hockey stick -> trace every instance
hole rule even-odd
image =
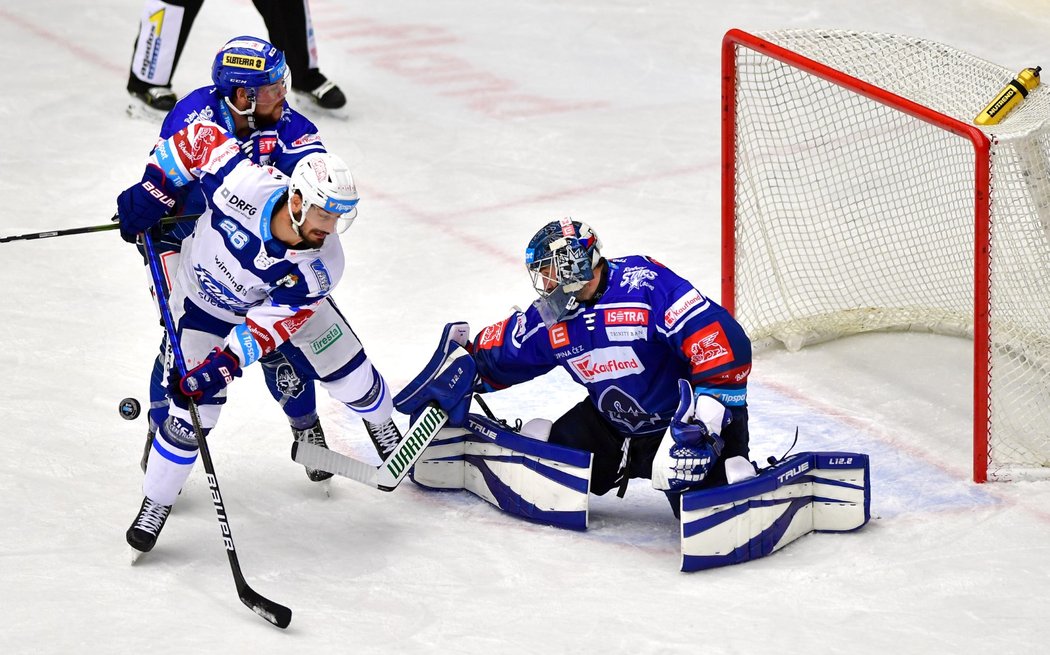
[[[0,237],[0,243],[23,240],[32,240],[72,235],[105,231],[119,229],[119,223],[115,222],[105,224],[61,230],[56,230],[33,233],[4,237]],[[192,221],[198,219],[201,215],[186,215],[186,216],[167,217],[160,222],[161,225],[168,225]]]
[[[410,427],[407,435],[381,465],[376,466],[349,456],[305,442],[293,442],[292,457],[298,463],[314,469],[319,469],[360,482],[368,486],[387,492],[392,491],[398,486],[441,428],[448,420],[448,414],[435,403],[430,403]]]
[[[239,597],[243,604],[274,625],[283,629],[289,625],[293,613],[290,609],[260,595],[247,584],[240,567],[232,535],[207,442],[202,430],[197,405],[191,398],[189,408],[201,458],[206,474],[235,583]],[[176,364],[181,375],[186,375],[186,366],[167,298],[163,292],[156,295]],[[142,233],[151,273],[156,289],[161,290],[165,288],[164,280],[149,231]]]

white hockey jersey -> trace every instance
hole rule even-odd
[[[270,225],[275,206],[288,194],[287,178],[274,168],[257,166],[242,155],[236,140],[213,122],[194,123],[159,144],[151,156],[151,162],[162,169],[167,179],[179,187],[198,179],[207,205],[191,237],[184,241],[181,259],[173,288],[213,317],[236,326],[227,337],[226,344],[245,367],[290,338],[312,314],[313,310],[341,279],[345,260],[337,233],[329,234],[320,248],[295,250],[273,237]]]

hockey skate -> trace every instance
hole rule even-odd
[[[171,510],[172,505],[163,505],[156,503],[147,497],[145,497],[136,519],[126,533],[127,542],[134,549],[142,553],[148,552],[153,548]]]
[[[162,120],[177,102],[177,97],[170,87],[152,86],[139,89],[127,89],[133,100],[127,105],[127,113],[131,118],[151,120]]]
[[[335,83],[329,80],[322,74],[316,71],[311,71],[304,86],[296,85],[294,75],[292,89],[302,101],[311,103],[323,109],[327,110],[326,115],[338,118],[345,119],[349,117],[346,107],[347,101],[345,94]]]
[[[388,419],[384,422],[375,424],[363,419],[368,434],[379,456],[384,460],[390,455],[402,439],[402,435],[392,419]]]
[[[307,443],[323,448],[328,449],[324,434],[319,419],[308,428],[300,430],[293,428],[292,430],[295,441]],[[331,478],[333,474],[325,471],[304,466],[307,475],[310,480],[316,482],[321,482]],[[294,449],[292,459],[294,460]]]

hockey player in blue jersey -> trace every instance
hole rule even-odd
[[[197,89],[180,100],[165,118],[158,139],[158,145],[193,122],[213,121],[237,138],[245,155],[256,164],[273,166],[288,176],[302,158],[311,153],[324,152],[325,148],[315,125],[286,103],[288,69],[283,53],[267,41],[251,36],[239,36],[229,41],[217,52],[212,65],[212,85]],[[279,348],[263,359],[264,375],[269,391],[281,405],[289,421],[294,439],[327,447],[316,408],[315,387],[316,374],[309,367],[297,366],[295,358],[283,354],[289,348]],[[152,375],[148,433],[141,463],[144,471],[155,429],[163,423],[167,413],[166,378],[164,367],[167,347],[165,338],[155,362]],[[193,223],[173,225],[154,241],[163,252],[161,259],[169,280],[177,266],[181,240],[193,230]],[[171,194],[175,202],[172,214],[193,215],[204,212],[205,200],[197,180],[191,180]],[[345,333],[350,332],[345,320],[330,298],[316,313],[319,320]],[[332,476],[326,472],[307,468],[307,474],[312,481],[321,481]],[[371,435],[382,435],[390,426],[366,425]],[[307,332],[294,339],[302,345]]]
[[[619,486],[621,496],[631,478],[651,478],[654,487],[666,492],[677,517],[681,492],[726,483],[725,461],[736,456],[748,457],[746,385],[751,366],[751,344],[743,329],[726,310],[700,293],[693,285],[651,258],[637,255],[613,259],[602,258],[600,241],[588,225],[569,219],[547,223],[529,242],[525,261],[540,298],[528,308],[478,332],[466,348],[473,356],[479,376],[472,391],[489,392],[525,382],[561,366],[587,390],[587,397],[552,424],[548,442],[593,453],[590,491],[600,496]],[[454,417],[464,417],[469,397],[461,380],[447,381],[436,371],[433,377],[424,372],[418,380],[434,379],[421,393],[409,385],[395,400],[400,410],[413,413],[424,402],[437,401]]]
[[[196,182],[207,204],[193,234],[185,239],[169,302],[188,373],[173,382],[168,416],[153,442],[143,483],[144,500],[126,538],[132,547],[142,552],[151,550],[199,452],[187,398],[195,399],[204,434],[215,426],[225,398],[225,388],[246,367],[294,340],[299,333],[309,333],[315,346],[288,350],[315,374],[329,393],[370,424],[390,424],[395,442],[401,437],[390,419],[393,404],[385,382],[348,326],[342,334],[326,321],[314,321],[342,276],[344,261],[336,226],[347,227],[356,215],[357,192],[349,170],[339,158],[327,153],[313,153],[301,159],[288,178],[272,167],[258,167],[243,154],[239,143],[218,125],[204,121],[193,123],[156,146],[141,181],[117,197],[122,230],[132,234],[150,229],[174,204],[179,189]]]

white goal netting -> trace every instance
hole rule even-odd
[[[974,130],[973,119],[1017,73],[938,43],[912,37],[845,31],[796,30],[742,36],[727,53],[736,69],[727,84],[731,113],[735,184],[732,229],[735,257],[727,295],[733,299],[736,315],[757,343],[776,339],[792,349],[823,340],[871,330],[919,330],[974,337],[977,325],[975,448],[975,478],[983,461],[990,479],[1006,479],[1050,471],[1050,167],[1050,92],[1041,85],[1000,124]],[[766,46],[772,44],[844,74],[836,77]],[[917,118],[897,97],[928,111]]]

